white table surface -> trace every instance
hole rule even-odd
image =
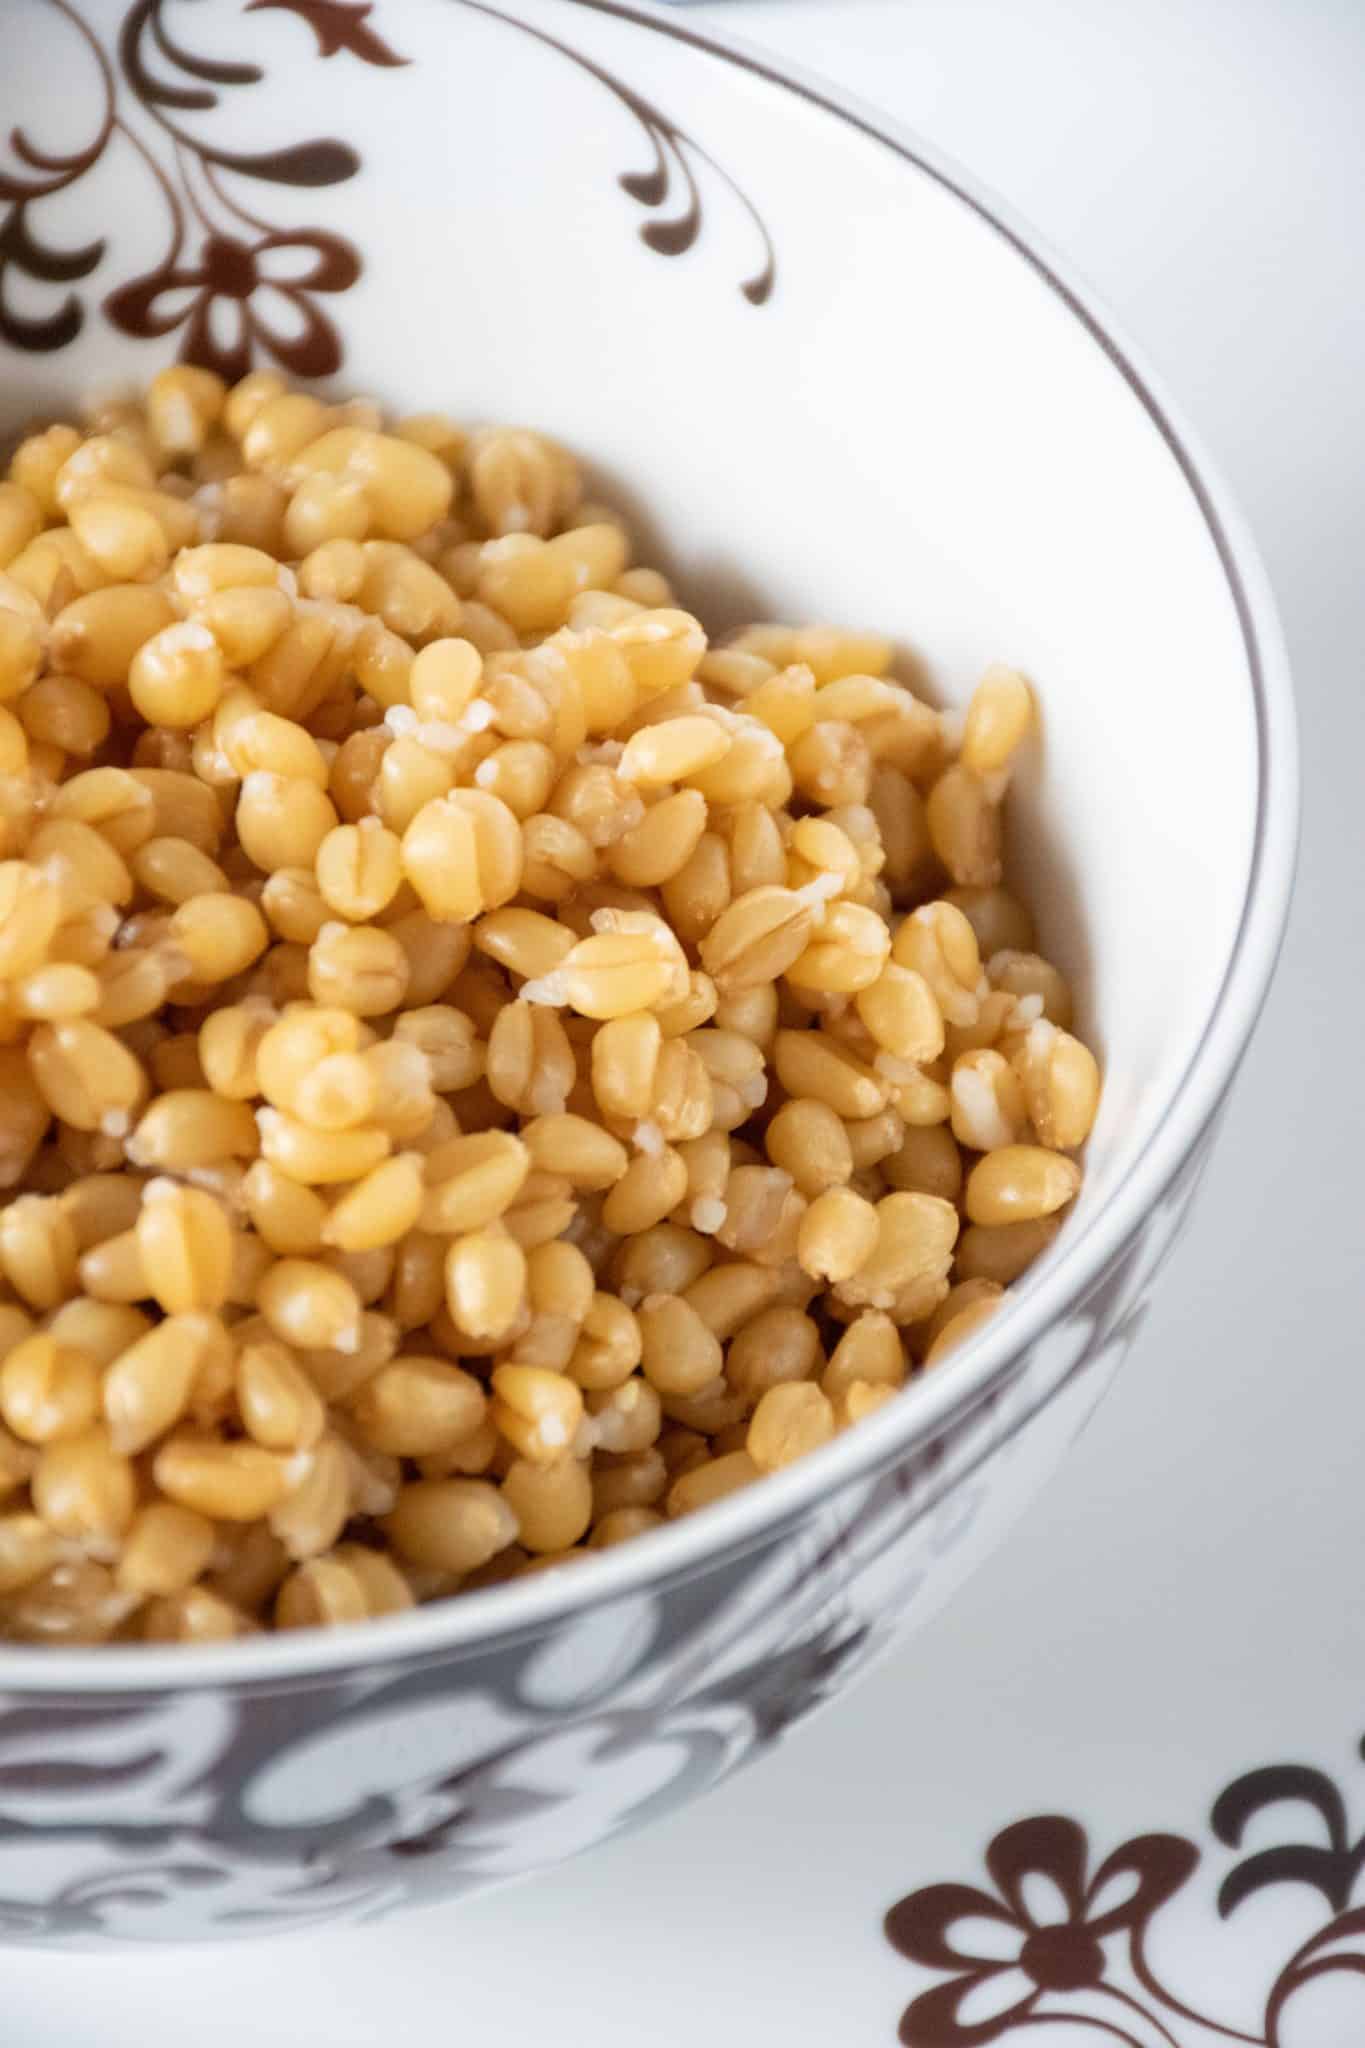
[[[1119,1830],[1196,1822],[1220,1784],[1246,1766],[1309,1750],[1341,1756],[1344,1783],[1365,1723],[1365,1605],[1357,1591],[1365,1522],[1361,1192],[1365,1137],[1361,922],[1365,738],[1365,305],[1358,207],[1365,184],[1365,6],[1360,0],[731,0],[693,10],[890,108],[1001,191],[1093,280],[1168,383],[1250,514],[1279,597],[1299,687],[1306,774],[1306,825],[1296,914],[1278,982],[1191,1229],[1116,1391],[1042,1503],[943,1616],[880,1666],[861,1689],[697,1807],[521,1888],[374,1926],[238,1946],[100,1959],[8,1952],[0,2017],[5,2048],[240,2048],[244,2041],[366,2048],[411,2037],[518,2048],[581,2042],[600,2047],[890,2048],[914,1973],[875,1934],[886,1905],[913,1885],[976,1873],[984,1840],[1018,1814],[1080,1810]]]

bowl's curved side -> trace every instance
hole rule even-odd
[[[846,1686],[904,1628],[928,1617],[982,1558],[1049,1474],[1108,1386],[1143,1315],[1154,1275],[1181,1228],[1214,1132],[1211,1124],[1162,1198],[1071,1313],[1013,1361],[1011,1373],[965,1415],[753,1546],[614,1601],[567,1614],[497,1643],[434,1650],[372,1671],[317,1675],[277,1690],[255,1686],[159,1695],[53,1696],[36,1711],[28,1695],[0,1695],[0,1761],[7,1789],[0,1817],[0,1941],[98,1947],[261,1934],[466,1894],[556,1863],[705,1791]]]

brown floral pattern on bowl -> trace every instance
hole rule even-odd
[[[81,333],[88,308],[73,289],[47,315],[20,314],[6,299],[8,271],[41,285],[77,285],[94,274],[107,252],[105,238],[69,250],[44,236],[42,205],[95,175],[109,147],[120,138],[137,153],[165,214],[165,249],[153,268],[114,287],[102,298],[102,313],[114,328],[139,340],[180,332],[179,356],[235,380],[267,358],[299,377],[320,378],[339,369],[345,350],[334,318],[318,301],[348,291],[363,273],[363,256],[347,238],[319,227],[272,224],[242,202],[241,183],[317,189],[350,180],[362,167],[356,148],[336,137],[316,137],[269,151],[226,150],[195,131],[194,116],[214,114],[230,93],[261,84],[266,74],[258,63],[210,58],[187,47],[177,27],[174,0],[135,0],[121,19],[111,55],[77,5],[47,0],[69,22],[100,82],[100,111],[90,140],[70,154],[55,153],[14,123],[9,138],[20,168],[0,173],[0,339],[31,353],[60,350]],[[477,0],[451,0],[466,11],[488,17],[554,51],[607,92],[635,123],[653,158],[644,169],[621,173],[619,187],[650,216],[640,227],[641,240],[658,255],[681,256],[698,241],[705,213],[699,169],[723,186],[747,215],[762,249],[762,263],[739,287],[752,305],[770,297],[777,272],[772,240],[754,204],[700,143],[624,81],[569,44]],[[374,0],[244,0],[244,16],[266,9],[291,13],[313,30],[321,60],[343,53],[372,68],[400,69],[412,61],[393,48],[374,19]]]

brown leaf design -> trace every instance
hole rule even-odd
[[[200,151],[201,156],[221,168],[264,181],[304,187],[324,186],[348,180],[360,170],[360,158],[351,146],[335,138],[322,138],[313,141],[257,154],[236,154],[205,147]]]
[[[14,346],[38,353],[61,349],[77,335],[84,320],[80,300],[73,292],[47,317],[21,316],[6,303],[5,288],[7,271],[11,268],[43,283],[71,282],[89,274],[98,263],[106,247],[102,240],[75,251],[59,250],[38,241],[30,231],[26,217],[27,207],[20,203],[0,225],[0,335]]]
[[[1247,1773],[1225,1789],[1213,1808],[1212,1824],[1221,1841],[1238,1848],[1252,1819],[1267,1809],[1283,1805],[1306,1807],[1321,1825],[1325,1842],[1297,1841],[1277,1844],[1249,1855],[1228,1874],[1219,1892],[1218,1911],[1226,1917],[1249,1895],[1274,1883],[1291,1882],[1312,1885],[1336,1911],[1346,1908],[1355,1880],[1365,1863],[1365,1839],[1353,1842],[1349,1837],[1345,1804],[1339,1789],[1318,1769],[1282,1764]]]
[[[324,58],[345,50],[371,65],[393,67],[405,66],[410,60],[400,56],[366,23],[373,10],[373,0],[249,0],[245,11],[279,9],[295,14],[312,28],[317,38],[319,53]]]

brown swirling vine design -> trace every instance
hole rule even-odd
[[[1324,1922],[1286,1958],[1269,1983],[1258,2031],[1245,2031],[1182,2000],[1154,1970],[1146,1948],[1152,1921],[1166,1903],[1188,1887],[1203,1857],[1195,1842],[1176,1834],[1148,1834],[1128,1840],[1093,1867],[1087,1832],[1071,1817],[1042,1814],[1011,1824],[993,1838],[984,1857],[990,1887],[958,1882],[929,1885],[900,1899],[885,1916],[885,1932],[894,1949],[921,1967],[944,1973],[943,1980],[917,1995],[903,2012],[898,2036],[906,2048],[983,2048],[1016,2041],[1038,2026],[1074,2026],[1127,2048],[1180,2048],[1212,2038],[1262,2048],[1290,2048],[1285,2015],[1298,1994],[1332,1976],[1365,1980],[1365,1905],[1350,1902],[1365,1865],[1365,1833],[1352,1839],[1342,1792],[1317,1768],[1285,1764],[1256,1769],[1232,1782],[1214,1802],[1209,1823],[1219,1843],[1238,1850],[1252,1822],[1269,1810],[1297,1806],[1305,1811],[1313,1839],[1283,1841],[1245,1856],[1226,1874],[1211,1906],[1225,1920],[1251,1896],[1281,1883],[1309,1887],[1323,1899]],[[1038,1902],[1039,1887],[1055,1903],[1045,1916]]]
[[[752,201],[700,143],[640,94],[590,58],[549,34],[508,16],[481,0],[456,0],[464,8],[507,24],[561,55],[603,86],[634,119],[651,148],[654,160],[645,170],[622,173],[617,180],[622,190],[655,217],[642,224],[638,233],[647,246],[665,257],[684,254],[696,243],[703,224],[703,200],[693,164],[701,164],[722,181],[747,215],[761,247],[763,263],[738,287],[750,304],[763,305],[771,295],[776,279],[776,256],[771,236]],[[660,210],[671,203],[681,205],[679,210],[660,218]]]
[[[356,174],[361,160],[348,144],[328,137],[255,154],[235,152],[191,134],[185,117],[215,112],[229,92],[261,83],[264,73],[258,64],[210,58],[187,48],[170,30],[166,0],[136,0],[121,19],[113,59],[70,0],[47,0],[79,36],[96,71],[102,103],[98,128],[85,147],[67,156],[46,152],[18,125],[9,140],[23,172],[0,172],[0,202],[8,206],[0,230],[0,336],[22,350],[51,351],[67,346],[83,328],[86,309],[74,291],[46,318],[16,313],[6,292],[10,269],[40,283],[74,283],[92,274],[105,254],[105,239],[68,251],[43,238],[32,218],[42,203],[89,175],[117,138],[136,153],[165,205],[167,242],[157,266],[108,293],[102,309],[112,325],[137,339],[181,332],[180,355],[236,379],[264,352],[300,376],[321,376],[338,368],[343,355],[336,329],[317,304],[317,295],[345,291],[361,273],[360,257],[343,237],[315,228],[282,229],[249,210],[226,182],[231,176],[298,188],[336,184]],[[370,26],[371,0],[247,0],[246,14],[264,5],[289,7],[315,28],[322,56],[344,49],[369,65],[397,66],[404,62]]]
[[[86,306],[74,288],[46,315],[18,311],[7,288],[11,273],[43,286],[75,286],[94,273],[107,252],[104,238],[66,249],[39,230],[41,206],[92,174],[116,140],[134,150],[160,197],[166,220],[166,246],[156,266],[107,292],[101,310],[115,329],[140,340],[180,333],[179,355],[234,380],[266,356],[300,377],[334,373],[343,360],[342,338],[318,299],[346,292],[362,274],[362,255],[345,237],[316,226],[285,226],[265,220],[241,201],[241,180],[305,189],[342,184],[362,167],[357,150],[337,137],[318,137],[269,151],[236,152],[193,132],[193,117],[216,113],[234,92],[260,84],[266,75],[259,63],[206,56],[190,48],[170,24],[186,0],[136,0],[124,13],[110,54],[72,0],[46,0],[80,38],[98,81],[99,112],[89,142],[68,154],[42,148],[20,123],[8,135],[17,168],[0,172],[0,338],[22,351],[51,352],[69,345],[84,328]],[[648,100],[593,59],[554,36],[478,0],[453,0],[453,4],[516,30],[566,60],[605,89],[634,121],[652,153],[646,168],[621,173],[619,187],[650,216],[638,230],[647,247],[664,256],[681,256],[697,242],[703,223],[702,174],[719,181],[748,217],[761,248],[762,265],[739,286],[749,303],[763,305],[773,290],[777,266],[771,237],[752,202],[703,146]],[[374,0],[244,0],[243,15],[269,10],[291,13],[312,29],[321,60],[344,52],[367,66],[388,69],[408,64],[373,24]]]

